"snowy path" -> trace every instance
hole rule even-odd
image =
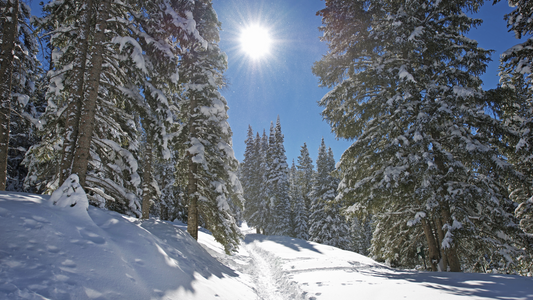
[[[253,280],[256,285],[258,296],[261,300],[282,300],[286,299],[279,291],[275,277],[274,272],[271,268],[267,261],[263,256],[259,254],[255,248],[254,243],[249,244],[245,244],[243,245],[249,254],[251,259],[250,262],[250,269],[252,274]]]
[[[531,278],[504,275],[420,272],[393,269],[353,252],[345,251],[332,247],[287,237],[275,236],[265,236],[253,233],[249,228],[243,227],[245,238],[237,254],[228,256],[218,251],[217,258],[224,264],[246,276],[250,288],[254,290],[258,300],[273,300],[296,299],[319,300],[366,299],[409,299],[420,300],[424,299],[441,300],[480,299],[518,300],[533,299],[533,287]],[[217,247],[213,239],[209,247]],[[199,243],[206,243],[205,239]]]

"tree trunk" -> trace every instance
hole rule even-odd
[[[462,272],[459,259],[457,253],[456,248],[457,250],[457,239],[454,239],[449,248],[446,249],[447,260],[450,268],[451,273],[452,272]],[[452,219],[451,218],[450,211],[447,205],[441,208],[441,210],[442,218],[444,223],[451,226]]]
[[[435,238],[434,233],[429,223],[426,219],[422,219],[421,221],[424,231],[426,239],[428,246],[428,252],[430,263],[433,272],[434,271],[438,271],[438,267],[437,266],[439,259],[437,244]]]
[[[195,155],[189,154],[189,163],[188,186],[188,195],[189,200],[187,230],[192,237],[197,240],[198,238],[198,193],[197,195],[198,187],[197,188],[198,180],[197,176],[198,170],[198,165],[192,161],[194,156]],[[190,104],[190,110],[189,133],[189,142],[193,138],[197,137],[195,118],[197,102],[193,97]]]
[[[87,95],[82,104],[79,128],[79,132],[78,139],[74,155],[72,167],[72,173],[79,176],[80,186],[85,187],[86,183],[86,179],[90,154],[90,146],[94,129],[100,78],[102,68],[105,37],[105,33],[110,6],[110,0],[103,0],[99,6],[98,12],[99,16],[94,37],[94,42],[91,51],[91,57],[89,69],[89,77],[87,83]]]
[[[442,272],[443,271],[447,271],[448,266],[447,255],[447,251],[444,249],[442,249],[442,240],[443,242],[445,236],[444,233],[443,228],[443,224],[440,218],[438,216],[435,220],[438,236],[440,242],[438,243],[441,254],[441,259],[440,263]]]
[[[63,146],[62,153],[63,154],[60,167],[59,184],[61,186],[65,180],[69,177],[71,173],[74,154],[79,132],[79,126],[84,93],[85,83],[86,64],[89,46],[89,36],[91,32],[91,27],[93,16],[93,0],[88,0],[80,23],[83,27],[83,31],[78,40],[77,46],[79,50],[79,55],[75,58],[73,79],[71,84],[72,88],[76,90],[71,93],[66,113],[66,134]]]
[[[152,197],[152,190],[151,186],[152,182],[152,136],[149,129],[146,130],[147,135],[146,152],[145,156],[146,160],[143,170],[143,187],[142,210],[142,219],[149,219],[149,213],[151,204],[150,201]]]
[[[6,188],[8,157],[10,123],[11,109],[12,87],[12,76],[14,65],[14,59],[15,45],[18,33],[19,0],[8,0],[7,3],[4,27],[2,34],[3,39],[1,47],[0,58],[0,190],[4,192]],[[11,17],[11,23],[7,20]]]

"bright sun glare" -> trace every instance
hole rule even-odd
[[[269,53],[271,43],[271,39],[268,30],[265,28],[257,25],[253,25],[246,28],[241,32],[240,40],[242,49],[251,57],[255,59],[262,57]]]

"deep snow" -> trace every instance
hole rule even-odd
[[[395,270],[355,253],[306,241],[286,237],[258,235],[244,225],[242,229],[246,236],[238,252],[231,256],[224,254],[223,248],[206,231],[199,231],[199,244],[188,235],[184,224],[164,222],[153,219],[142,221],[112,212],[92,207],[88,211],[48,205],[48,196],[14,193],[0,193],[0,299],[233,299],[425,299],[533,299],[533,278],[505,275],[437,273]]]

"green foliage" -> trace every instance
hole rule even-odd
[[[336,200],[345,207],[346,212],[363,218],[368,215],[374,215],[376,228],[380,230],[373,238],[373,252],[402,266],[412,265],[407,256],[416,249],[421,221],[431,224],[429,237],[436,240],[436,258],[441,260],[450,253],[456,253],[464,268],[470,268],[473,263],[469,258],[486,252],[513,260],[520,252],[516,244],[521,239],[512,212],[512,203],[501,179],[512,174],[512,169],[496,146],[495,142],[485,128],[497,128],[497,120],[485,114],[481,102],[484,96],[479,77],[485,70],[490,51],[479,48],[476,41],[464,37],[469,29],[480,24],[481,20],[469,18],[465,12],[476,12],[484,2],[459,0],[435,2],[419,1],[332,1],[326,2],[326,8],[318,13],[323,19],[323,40],[328,42],[330,51],[312,68],[322,85],[333,88],[319,103],[324,107],[323,115],[339,138],[354,139],[354,143],[344,153],[338,165],[338,171],[342,178]],[[470,241],[480,241],[475,246]],[[389,247],[382,251],[380,245]]]

